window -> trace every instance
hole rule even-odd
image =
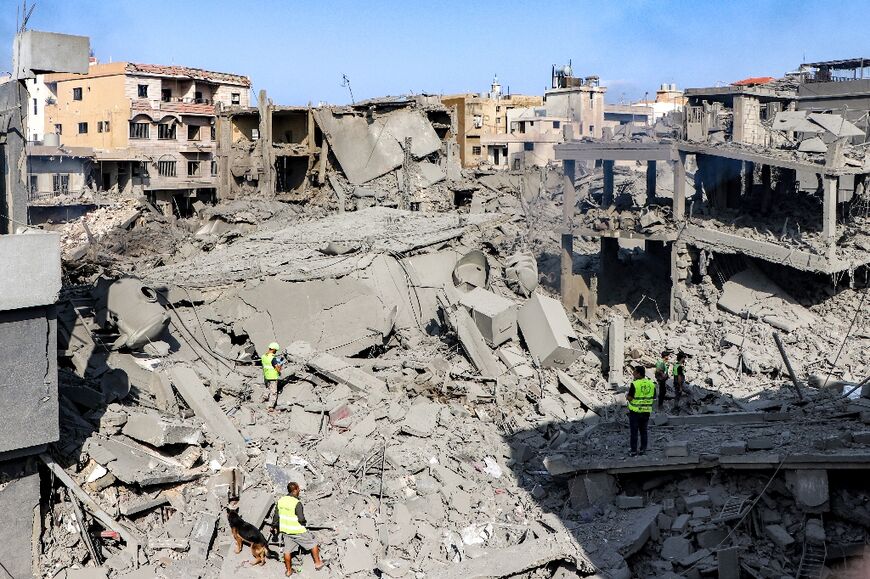
[[[176,123],[159,123],[158,126],[158,140],[172,140],[176,139]]]
[[[594,135],[595,127],[594,125],[589,125],[589,135]]]
[[[524,142],[523,145],[523,150],[526,151],[534,151],[534,142]]]
[[[169,102],[171,99],[171,89],[161,89],[161,101],[164,102]]]
[[[473,146],[472,149],[472,154],[475,155],[480,155],[481,153],[481,147],[479,146]]]
[[[30,187],[29,189],[31,193],[34,193],[38,192],[38,176],[36,175],[30,175],[29,177],[29,181]]]
[[[82,88],[80,87],[76,87],[78,88],[73,88],[73,100],[76,100],[81,101],[83,97],[82,92]]]
[[[148,85],[140,84],[138,86],[138,97],[141,98],[147,98],[148,96]]]
[[[211,162],[211,174],[212,176],[216,176],[218,172],[218,165],[217,161],[213,160]]]
[[[62,124],[54,124],[54,129],[56,134],[58,135],[62,135]]]
[[[187,136],[188,141],[200,141],[200,125],[188,125]]]
[[[240,103],[240,93],[231,93],[231,104],[235,105],[239,105]]]
[[[57,194],[64,194],[68,193],[69,189],[69,174],[53,174],[53,191]]]
[[[199,91],[195,91],[194,95],[194,99],[195,103],[203,103],[202,92]]]
[[[188,176],[200,176],[200,161],[188,161],[187,166],[187,172]]]
[[[496,111],[497,113],[501,111],[501,107],[500,106],[496,106]]]
[[[526,131],[526,123],[524,122],[520,122],[519,125],[519,132],[521,133],[525,133]]]
[[[38,101],[35,97],[33,100],[32,98],[33,110],[33,114],[36,115],[38,114]]]
[[[79,122],[78,125],[78,133],[81,134],[87,134],[88,132],[88,123],[86,122]]]
[[[553,128],[555,129],[559,129],[560,127],[560,121],[553,121]]]
[[[473,120],[473,124],[474,128],[481,128],[483,125],[483,117],[480,115],[474,115]]]
[[[210,137],[212,141],[215,141],[216,139],[216,128],[213,124],[210,128]]]
[[[150,134],[150,123],[144,123],[130,122],[130,130],[129,137],[132,139],[148,139]]]
[[[158,175],[166,177],[176,177],[176,160],[162,160],[158,162]]]
[[[98,121],[97,130],[98,133],[106,133],[110,131],[110,126],[109,121]]]

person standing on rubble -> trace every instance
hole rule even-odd
[[[282,368],[276,355],[280,347],[278,343],[273,342],[268,345],[268,351],[261,357],[261,361],[265,384],[267,391],[266,399],[267,401],[267,407],[270,412],[276,408],[278,392],[278,382]]]
[[[658,386],[658,406],[659,410],[663,410],[666,397],[667,388],[666,388],[668,376],[670,372],[669,356],[670,356],[672,352],[668,350],[661,351],[661,357],[657,363],[656,363],[654,376]]]
[[[652,408],[655,398],[655,383],[645,376],[645,367],[638,365],[633,368],[633,381],[626,396],[629,416],[630,436],[630,456],[643,455],[647,449],[648,441],[648,425]],[[638,453],[638,435],[640,439],[640,449]]]
[[[285,576],[293,575],[292,554],[299,548],[310,551],[315,565],[315,571],[323,568],[325,564],[321,559],[319,545],[313,534],[305,528],[306,520],[302,504],[299,498],[300,486],[295,482],[289,482],[287,486],[288,495],[281,497],[277,502],[272,527],[273,533],[277,530],[281,535],[283,550],[283,558],[286,570]]]
[[[684,364],[688,354],[680,351],[677,355],[677,359],[672,369],[673,381],[675,396],[675,407],[679,407],[682,395],[684,391],[685,383],[685,379]]]

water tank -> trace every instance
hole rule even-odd
[[[139,279],[131,276],[124,276],[113,282],[110,278],[102,277],[98,279],[94,292],[96,298],[95,311],[95,321],[104,329],[116,329],[119,335],[112,349],[124,347],[137,349],[151,341],[156,340],[169,323],[169,317],[159,302],[156,290],[143,284]]]
[[[45,133],[43,139],[43,143],[45,146],[60,147],[60,135],[53,133]]]
[[[670,85],[665,83],[664,83],[660,85],[660,89],[659,90],[664,92],[670,90]]]
[[[676,83],[673,83],[669,85],[670,89],[670,91],[675,92],[677,91],[677,87]]]

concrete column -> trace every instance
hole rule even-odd
[[[604,188],[602,206],[604,207],[608,207],[614,203],[614,161],[610,160],[603,160]]]
[[[609,365],[608,380],[608,384],[622,384],[624,377],[624,367],[625,363],[624,348],[625,341],[624,336],[624,327],[625,319],[620,315],[614,315],[610,320],[607,339],[608,353],[608,367]]]
[[[828,257],[832,258],[835,250],[836,228],[836,221],[837,195],[838,181],[837,177],[825,175],[824,180],[823,212],[822,217],[822,229],[823,237],[828,246]]]
[[[763,215],[769,212],[772,191],[771,188],[772,183],[771,170],[771,166],[766,164],[762,166],[761,173],[762,187],[761,211]]]
[[[674,173],[673,200],[672,209],[674,217],[677,221],[682,221],[685,219],[686,181],[685,175],[686,153],[679,151],[677,158],[674,162],[673,173]]]
[[[572,291],[573,265],[573,226],[575,203],[574,181],[576,168],[574,160],[563,160],[564,179],[563,184],[563,231],[561,237],[561,252],[560,293],[563,306],[570,311],[576,305]]]
[[[646,181],[647,205],[650,205],[654,203],[656,198],[656,177],[657,165],[655,160],[647,160]]]
[[[265,90],[259,90],[259,97],[258,105],[259,113],[259,137],[263,160],[264,171],[260,186],[267,196],[271,197],[275,195],[275,172],[276,174],[274,154],[272,146],[272,122],[271,107],[267,98],[267,94]]]

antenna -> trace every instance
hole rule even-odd
[[[346,74],[342,73],[342,82],[341,86],[347,88],[349,92],[352,104],[355,104],[350,81]]]
[[[27,8],[27,0],[23,0],[23,6],[22,13],[23,19],[19,28],[17,32],[24,32],[30,17],[35,9],[36,3],[32,4],[29,10]]]

